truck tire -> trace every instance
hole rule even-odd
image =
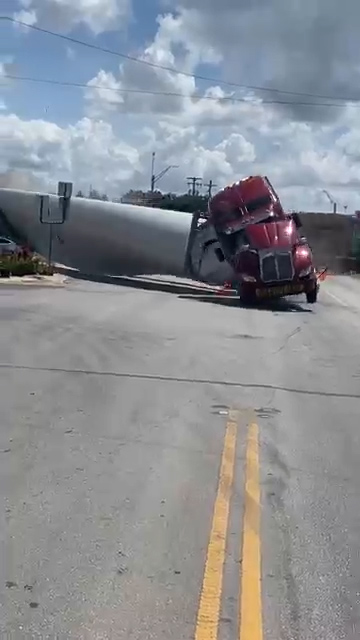
[[[313,290],[307,293],[306,292],[306,297],[307,303],[311,304],[315,304],[317,302],[318,288],[319,287],[315,287]]]
[[[238,294],[240,299],[240,303],[245,306],[251,306],[255,304],[256,302],[256,298],[255,294],[249,293],[245,293],[242,288],[241,285],[238,290]]]

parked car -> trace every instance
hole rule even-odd
[[[20,253],[21,249],[15,242],[8,238],[1,236],[0,237],[0,256],[9,255],[16,255]]]
[[[0,256],[12,256],[10,255],[16,256],[20,258],[26,259],[31,258],[33,254],[29,248],[25,245],[21,245],[17,243],[9,238],[4,236],[0,236]]]

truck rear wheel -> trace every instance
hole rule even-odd
[[[316,286],[313,290],[307,293],[306,294],[306,299],[309,304],[313,304],[317,302],[318,289]]]

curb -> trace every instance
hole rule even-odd
[[[162,277],[118,276],[97,276],[90,274],[81,273],[71,269],[57,265],[55,270],[59,273],[66,275],[69,279],[84,280],[138,289],[152,291],[168,292],[183,295],[187,294],[202,295],[213,295],[221,292],[223,287],[212,287],[208,285],[194,282],[185,283],[181,281],[166,280],[166,276]]]
[[[54,274],[54,276],[23,276],[21,277],[17,276],[6,278],[0,278],[0,285],[11,286],[26,286],[49,287],[63,287],[69,279],[63,276],[62,277],[58,274]]]

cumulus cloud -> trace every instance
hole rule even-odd
[[[339,202],[357,210],[360,181],[360,108],[344,101],[341,109],[299,105],[312,98],[278,93],[274,89],[354,98],[352,83],[359,72],[354,27],[345,35],[351,21],[333,0],[304,1],[292,0],[285,6],[278,0],[261,1],[245,0],[240,4],[234,0],[179,0],[172,11],[158,17],[154,39],[132,54],[148,65],[126,60],[116,69],[103,66],[89,82],[84,93],[85,117],[67,126],[40,120],[27,122],[0,110],[0,137],[6,141],[0,151],[0,167],[29,173],[48,183],[63,179],[72,179],[77,187],[87,190],[89,183],[116,198],[130,188],[148,188],[152,151],[156,151],[156,172],[172,164],[179,167],[168,172],[159,185],[163,190],[185,191],[187,175],[198,175],[205,183],[212,180],[220,187],[245,175],[260,173],[268,175],[289,209],[326,209],[330,207],[321,189],[327,188]],[[55,6],[68,28],[82,21],[90,26],[101,5],[104,12],[97,26],[104,28],[119,16],[125,4],[111,0],[82,0],[66,22],[65,17],[71,0],[27,0],[23,10],[34,10],[39,20],[47,20]],[[218,81],[210,82],[193,77],[200,66],[211,69]],[[289,105],[267,104],[274,98],[293,103]],[[243,87],[227,86],[220,81],[224,78]],[[359,9],[353,0],[348,1],[354,5],[353,17]],[[259,91],[260,86],[267,86],[271,91]],[[340,33],[333,38],[336,23]]]
[[[126,20],[129,18],[131,9],[131,0],[77,0],[77,3],[72,0],[20,0],[23,9],[15,13],[13,17],[18,20],[30,25],[39,23],[48,27],[52,27],[59,31],[69,31],[78,24],[85,24],[95,35],[115,27],[120,28],[126,24]]]
[[[100,121],[96,122],[86,118],[66,127],[61,127],[54,123],[42,120],[24,121],[14,114],[0,115],[0,137],[2,141],[0,149],[0,168],[4,173],[8,170],[22,173],[27,172],[43,183],[51,184],[61,179],[74,181],[83,188],[91,182],[99,184],[101,188],[114,194],[122,187],[130,183],[139,166],[139,154],[136,149],[125,142],[121,142],[114,132],[110,124]]]
[[[0,60],[0,87],[4,87],[4,86],[9,84],[9,80],[5,77],[8,75],[12,75],[16,73],[16,65],[12,56],[3,56]]]
[[[16,24],[16,28],[25,32],[27,32],[29,27],[36,24],[37,20],[37,15],[35,10],[29,10],[23,9],[16,13],[15,13],[13,17],[22,24]]]
[[[9,169],[3,172],[0,172],[0,188],[18,189],[25,190],[35,191],[47,189],[49,188],[49,184],[45,183],[42,183],[40,179],[35,175],[28,171],[13,170]]]
[[[16,66],[14,63],[13,57],[9,56],[5,56],[0,59],[0,112],[7,110],[6,97],[6,93],[11,87],[12,81],[6,76],[9,74],[14,74],[16,71]]]
[[[87,189],[90,183],[113,197],[118,197],[130,188],[148,188],[152,149],[156,149],[156,172],[169,165],[178,165],[178,169],[170,170],[159,186],[164,190],[185,191],[187,175],[198,175],[206,183],[211,179],[220,187],[242,176],[258,172],[268,175],[283,198],[285,206],[296,209],[329,209],[322,189],[327,188],[342,203],[349,204],[349,210],[358,208],[357,195],[360,185],[360,165],[344,149],[354,152],[360,135],[360,122],[354,133],[354,141],[346,134],[339,135],[334,145],[328,145],[328,132],[319,132],[312,126],[301,123],[278,126],[281,135],[277,136],[277,124],[281,125],[278,114],[274,114],[265,139],[257,134],[242,121],[243,132],[233,131],[211,142],[201,129],[194,126],[182,126],[181,121],[160,120],[157,127],[146,127],[146,119],[140,119],[137,140],[131,132],[135,126],[118,130],[109,122],[84,118],[72,125],[62,127],[44,120],[24,121],[14,115],[0,113],[0,136],[3,141],[0,150],[0,168],[34,176],[44,184],[55,184],[59,179],[72,180],[77,188]],[[263,116],[268,121],[268,113]]]
[[[139,53],[138,59],[148,64],[144,64],[128,61],[120,65],[118,78],[104,70],[100,70],[96,77],[90,80],[88,84],[89,88],[85,95],[86,101],[97,111],[102,108],[113,110],[116,105],[121,112],[152,114],[165,114],[176,113],[187,108],[196,90],[196,82],[192,74],[195,67],[202,59],[202,53],[188,48],[181,31],[177,19],[170,15],[158,17],[158,30],[152,43]],[[172,72],[177,66],[189,75],[183,75]],[[168,69],[161,68],[151,65],[159,65]]]
[[[358,25],[360,17],[360,5],[357,0],[348,0],[345,7],[336,0],[292,0],[285,3],[281,0],[270,0],[266,2],[246,0],[240,3],[236,0],[224,0],[220,3],[216,0],[169,0],[182,24],[182,32],[190,47],[200,46],[203,50],[209,47],[224,63],[223,78],[248,85],[263,86],[274,89],[335,97],[360,98],[359,80],[360,68],[358,61]],[[278,108],[299,119],[316,121],[337,117],[340,110],[299,105],[295,103],[311,101],[311,97],[301,97],[294,95],[265,92],[261,96],[294,102]]]
[[[121,92],[123,88],[123,84],[120,80],[116,79],[113,73],[105,71],[101,69],[94,78],[87,83],[88,88],[85,92],[85,99],[87,106],[87,114],[91,117],[100,117],[107,113],[121,110],[122,105],[124,105],[124,96]]]
[[[246,1],[239,7],[235,0],[225,0],[220,4],[214,0],[182,1],[175,6],[173,14],[158,16],[158,28],[154,40],[138,56],[141,61],[185,71],[185,75],[128,61],[122,64],[117,78],[103,69],[88,83],[91,87],[85,96],[89,104],[102,103],[113,110],[117,102],[121,111],[167,114],[185,111],[196,117],[194,94],[203,93],[223,99],[233,96],[237,100],[247,98],[253,107],[259,102],[269,103],[269,111],[276,110],[286,119],[308,122],[326,123],[338,119],[346,105],[346,99],[360,100],[359,78],[360,68],[357,57],[357,31],[352,27],[348,34],[349,14],[342,11],[339,4],[331,1],[325,5],[323,0],[316,3],[306,0],[301,4],[293,0],[284,9],[279,0],[269,0],[265,9],[263,3]],[[205,82],[196,82],[191,75],[201,63],[220,66],[222,79],[239,86],[214,87]],[[183,94],[179,96],[146,96],[146,91]],[[334,25],[338,25],[341,34],[333,38]],[[107,91],[116,83],[119,95]],[[215,102],[209,120],[214,120],[217,106]],[[143,97],[135,92],[139,88],[145,92]],[[357,8],[360,17],[360,10],[354,0],[348,0]],[[224,108],[218,111],[223,118]]]

